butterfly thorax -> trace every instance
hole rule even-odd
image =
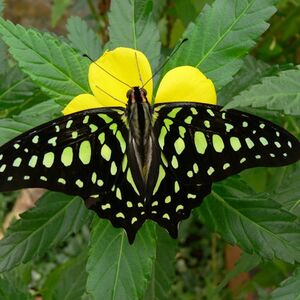
[[[129,139],[131,147],[129,151],[131,151],[130,156],[135,159],[144,182],[147,186],[152,161],[155,156],[155,148],[153,143],[154,139],[153,139],[152,116],[152,109],[146,97],[146,92],[143,88],[135,87],[133,89],[129,90],[127,94],[128,100],[127,111],[127,115],[129,127]]]

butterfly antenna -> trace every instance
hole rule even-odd
[[[126,105],[126,103],[119,99],[113,96],[101,88],[97,85],[95,86],[104,93],[112,98],[117,101],[125,105]]]
[[[135,58],[138,72],[140,81],[142,85],[143,86],[144,86],[142,78],[140,69],[137,57],[137,53],[135,50],[134,54],[135,52]]]
[[[152,76],[152,77],[148,79],[142,87],[142,88],[151,80],[158,74],[169,61],[179,49],[183,44],[184,43],[189,40],[187,39],[189,38],[184,38],[180,43],[171,53],[164,62]]]
[[[125,85],[131,89],[133,88],[125,82],[121,80],[102,67],[94,60],[87,54],[83,54],[83,58],[84,57],[88,58],[91,62],[98,66],[99,68],[112,77],[118,81]]]

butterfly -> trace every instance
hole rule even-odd
[[[300,142],[285,130],[266,120],[235,110],[225,110],[216,104],[216,96],[213,83],[197,69],[189,66],[178,67],[170,71],[163,77],[156,94],[155,104],[151,105],[147,98],[152,99],[152,77],[150,64],[144,54],[134,49],[120,47],[105,53],[90,65],[89,74],[89,84],[95,96],[88,94],[79,95],[72,100],[63,111],[66,115],[27,131],[0,147],[0,191],[7,191],[31,187],[39,187],[81,197],[88,208],[96,212],[100,218],[109,219],[113,226],[125,228],[129,243],[133,243],[137,232],[147,219],[153,220],[166,229],[172,237],[176,238],[180,221],[189,217],[192,209],[200,205],[202,201],[211,191],[212,183],[251,167],[262,166],[283,166],[297,161],[300,157]],[[126,96],[128,102],[123,106],[115,106],[116,100],[122,103]],[[138,72],[126,74],[135,67]],[[105,102],[106,107],[101,104],[98,99]]]
[[[83,110],[54,120],[34,128],[22,134],[0,147],[0,192],[30,187],[40,187],[82,197],[87,207],[93,210],[102,218],[109,219],[113,226],[125,228],[130,243],[133,243],[136,233],[147,219],[153,220],[166,229],[172,237],[176,238],[179,222],[189,216],[192,209],[200,205],[204,197],[211,192],[211,184],[248,168],[261,166],[266,167],[283,166],[298,161],[300,157],[300,143],[295,137],[282,128],[264,119],[234,109],[224,110],[221,106],[194,102],[172,102],[149,105],[145,88],[134,87],[127,92],[127,107],[108,107]]]

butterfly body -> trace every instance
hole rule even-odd
[[[138,230],[147,219],[152,219],[168,230],[171,236],[176,237],[179,222],[189,216],[192,209],[200,204],[204,197],[210,193],[212,183],[237,173],[244,169],[259,166],[278,166],[290,164],[300,159],[300,144],[298,140],[282,128],[266,120],[234,110],[223,111],[221,106],[189,102],[162,103],[150,106],[143,88],[135,87],[127,93],[128,103],[126,108],[116,107],[93,109],[82,111],[62,117],[37,127],[17,137],[0,148],[0,190],[5,191],[28,187],[42,187],[52,190],[80,196],[84,199],[87,207],[95,211],[100,217],[109,219],[115,227],[123,227],[126,231],[131,244]]]
[[[146,91],[135,86],[133,89],[128,91],[128,102],[125,114],[129,129],[128,155],[132,166],[136,164],[136,169],[135,176],[140,177],[140,181],[142,182],[142,188],[145,194],[149,193],[153,187],[153,180],[150,174],[157,174],[157,160],[159,149],[156,143],[153,131],[152,120],[153,111],[146,97]]]

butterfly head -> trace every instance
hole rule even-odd
[[[128,105],[135,104],[135,103],[139,104],[140,103],[148,103],[147,96],[147,92],[144,88],[138,87],[136,86],[129,90],[128,91],[126,97],[127,95],[128,101]]]

